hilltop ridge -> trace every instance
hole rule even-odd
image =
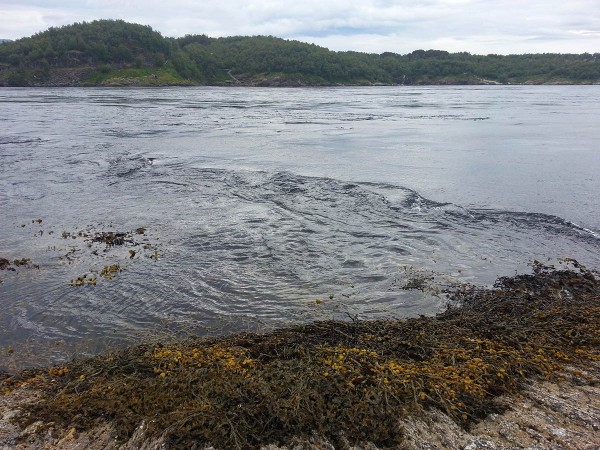
[[[370,54],[350,51],[336,52],[316,45],[269,36],[241,36],[214,38],[202,34],[173,38],[165,37],[150,27],[118,20],[98,20],[53,28],[0,46],[0,85],[7,86],[220,85],[285,86],[473,84],[594,84],[600,82],[600,54],[579,54],[473,55],[465,52],[451,53],[440,50],[417,50],[405,55],[389,52]]]

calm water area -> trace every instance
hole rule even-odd
[[[446,300],[439,290],[459,282],[491,285],[497,277],[527,272],[533,259],[558,265],[558,259],[572,257],[594,269],[600,266],[600,86],[397,87],[345,88],[120,88],[0,88],[0,257],[12,261],[27,258],[31,263],[0,270],[0,369],[13,370],[138,342],[142,338],[197,333],[208,335],[252,329],[268,329],[292,322],[329,319],[406,317],[439,312]],[[100,240],[109,233],[119,237],[110,246]],[[423,289],[403,290],[418,279]]]

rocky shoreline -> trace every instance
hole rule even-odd
[[[53,367],[3,376],[0,385],[0,448],[37,449],[179,449],[387,449],[596,449],[600,444],[600,280],[596,271],[588,270],[573,260],[564,260],[559,268],[534,263],[533,274],[499,279],[493,289],[463,286],[448,293],[449,308],[436,316],[394,321],[317,322],[263,333],[248,333],[211,339],[195,338],[173,343],[153,342]]]
[[[250,76],[237,75],[237,77],[207,84],[184,79],[165,79],[158,75],[130,76],[117,76],[98,82],[91,81],[90,76],[98,73],[98,66],[86,66],[84,67],[62,68],[53,68],[44,73],[32,70],[30,74],[26,75],[19,87],[154,87],[187,86],[280,87],[330,87],[353,86],[402,86],[406,85],[396,83],[388,84],[365,81],[356,83],[332,83],[313,81],[300,77],[273,75],[269,74]],[[438,79],[416,80],[412,83],[407,83],[406,86],[448,86],[471,85],[586,85],[599,83],[582,83],[564,79],[538,80],[531,80],[520,83],[502,83],[494,80],[472,77],[462,78],[448,77]],[[0,73],[0,86],[8,87],[12,86],[9,75]]]
[[[518,396],[507,396],[498,400],[507,404],[507,410],[500,414],[490,414],[468,431],[458,426],[451,418],[437,410],[430,410],[421,415],[400,419],[399,424],[405,440],[400,448],[407,450],[496,450],[523,449],[556,450],[560,449],[589,450],[600,448],[600,388],[597,383],[600,373],[600,366],[592,364],[584,379],[575,377],[559,382],[535,382],[527,385]],[[143,422],[126,442],[118,442],[118,434],[110,423],[99,425],[90,430],[80,431],[73,427],[68,428],[58,427],[53,423],[35,422],[23,429],[12,420],[30,405],[39,400],[40,393],[27,387],[23,387],[7,396],[0,397],[0,448],[20,450],[75,450],[79,449],[100,450],[156,450],[170,448],[166,438],[149,436]],[[379,450],[374,444],[350,445],[334,447],[327,439],[317,436],[298,438],[295,443],[286,446],[266,445],[260,450],[329,450],[337,448],[352,450]],[[207,445],[196,449],[215,449]]]

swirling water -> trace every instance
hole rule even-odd
[[[293,321],[347,317],[402,317],[436,312],[445,302],[436,292],[406,291],[401,288],[412,275],[434,277],[441,284],[462,281],[489,284],[497,277],[527,270],[528,262],[573,257],[592,267],[600,268],[600,126],[600,86],[508,87],[387,87],[308,89],[199,88],[129,89],[0,89],[0,258],[27,258],[40,267],[0,271],[0,345],[34,349],[24,365],[56,361],[73,351],[94,353],[110,345],[135,343],[141,334],[185,329],[204,334],[274,326]],[[146,235],[134,235],[137,253],[131,258],[132,245],[106,248],[80,236],[77,232],[130,231],[145,226]],[[97,275],[103,265],[119,263],[124,270],[109,281]],[[98,276],[98,285],[70,286],[69,281],[83,274]],[[63,343],[40,354],[40,342]]]

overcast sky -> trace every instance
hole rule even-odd
[[[212,37],[239,35],[270,35],[314,43],[335,50],[352,50],[378,53],[389,51],[404,54],[417,49],[439,49],[454,52],[465,51],[476,54],[545,53],[600,53],[600,0],[260,0],[107,0],[97,1],[75,0],[0,0],[0,38],[15,39],[32,35],[49,27],[99,19],[119,19],[151,26],[165,36],[178,37],[187,34],[206,34]]]

